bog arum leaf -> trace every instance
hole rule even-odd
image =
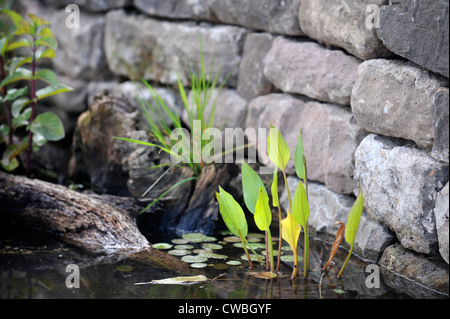
[[[216,196],[219,203],[219,210],[222,217],[226,225],[231,232],[236,236],[241,237],[245,237],[248,232],[248,226],[245,217],[245,215],[241,207],[233,197],[219,186],[220,193],[216,193]]]
[[[297,222],[304,228],[306,228],[308,221],[310,210],[305,188],[302,182],[299,180],[294,196],[292,203],[292,215]]]
[[[335,226],[340,225],[340,226],[336,234],[336,237],[331,249],[330,256],[326,264],[323,268],[324,271],[328,266],[332,260],[339,247],[341,243],[344,238],[345,228],[345,224],[341,222],[337,222],[336,221]]]
[[[259,195],[258,199],[256,203],[254,216],[255,222],[258,228],[263,231],[267,231],[269,228],[271,223],[272,217],[271,210],[269,204],[269,199],[268,195],[264,192],[264,188],[260,187],[259,191]]]
[[[293,217],[288,210],[287,217],[281,221],[282,227],[282,237],[289,245],[292,251],[296,251],[299,237],[301,231],[301,227]]]
[[[345,239],[350,245],[354,245],[354,242],[359,224],[360,220],[363,210],[363,194],[362,190],[361,190],[349,214],[346,225],[345,232]]]
[[[306,158],[304,153],[303,140],[302,135],[300,129],[296,147],[294,155],[294,161],[296,172],[296,173],[299,178],[304,180],[306,177]]]
[[[260,188],[262,188],[267,195],[267,191],[260,177],[247,163],[243,162],[241,168],[242,179],[243,195],[246,206],[251,213],[255,215],[255,207],[259,196]]]
[[[274,208],[279,206],[278,185],[278,168],[276,168],[273,174],[273,181],[271,187],[272,200]]]
[[[270,128],[268,141],[268,145],[267,149],[269,158],[272,163],[280,169],[284,170],[288,163],[290,158],[290,152],[289,147],[282,135],[277,128],[270,124]]]

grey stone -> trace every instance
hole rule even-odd
[[[308,189],[310,213],[308,224],[310,232],[310,236],[316,237],[329,243],[333,243],[335,238],[337,229],[334,225],[337,221],[346,223],[348,215],[356,199],[352,196],[342,195],[335,193],[322,184],[313,182],[308,184]],[[369,216],[363,212],[360,222],[355,240],[355,248],[354,252],[363,258],[377,262],[385,248],[389,246],[394,238],[393,234],[384,226],[377,223]],[[291,194],[293,196],[298,185],[299,178],[294,177],[288,177],[288,182]],[[280,203],[285,209],[289,208],[287,192],[284,188],[280,199]],[[341,245],[347,248],[350,246],[343,241]]]
[[[377,35],[387,48],[393,52],[416,63],[430,71],[439,73],[449,78],[449,2],[446,0],[440,0],[428,2],[424,1],[402,0],[397,0],[392,5],[380,7],[380,27],[376,29]]]
[[[179,23],[156,20],[142,15],[127,14],[123,10],[109,12],[106,16],[106,31],[105,48],[110,69],[116,74],[134,79],[143,78],[169,84],[176,84],[178,75],[184,85],[189,82],[189,71],[199,69],[201,52],[200,47],[200,35],[202,39],[206,71],[207,75],[214,60],[213,75],[220,69],[219,83],[223,81],[228,74],[229,76],[227,84],[236,87],[241,57],[244,37],[247,31],[241,28],[232,26],[213,26],[206,24],[197,25],[192,23]]]
[[[362,141],[355,154],[355,178],[360,184],[365,195],[364,200],[366,212],[378,222],[386,225],[396,233],[398,239],[404,247],[421,253],[436,254],[438,249],[437,240],[436,223],[434,213],[437,193],[447,184],[449,171],[448,166],[431,158],[426,152],[409,145],[401,145],[396,141],[373,134],[370,134]]]
[[[242,59],[239,68],[239,74],[237,90],[239,94],[248,101],[249,101],[258,96],[268,94],[274,91],[274,86],[266,78],[263,71],[264,69],[264,59],[267,53],[271,48],[274,36],[268,33],[250,33],[246,37]]]
[[[70,4],[74,4],[80,6],[81,9],[92,12],[104,12],[112,9],[116,9],[124,7],[130,4],[132,0],[43,0],[46,5],[57,7],[65,7]]]
[[[449,288],[449,280],[448,265],[443,262],[435,261],[426,256],[412,252],[406,249],[399,244],[394,244],[386,249],[378,264],[382,267],[383,278],[388,277],[388,272],[393,272],[409,279],[409,281],[432,289],[435,291],[418,290],[420,294],[411,297],[420,298],[444,298],[445,296],[438,296],[435,292],[445,292],[448,296]],[[415,294],[417,289],[406,289],[402,291],[402,285],[390,285],[402,292]]]
[[[209,0],[211,11],[216,16],[219,21],[224,23],[240,25],[248,28],[262,30],[273,33],[292,35],[303,35],[299,26],[297,13],[301,0],[265,0],[253,1],[231,0]]]
[[[354,187],[353,175],[354,165],[354,153],[365,132],[358,127],[351,113],[345,107],[305,100],[288,94],[273,93],[265,96],[258,97],[250,102],[247,116],[246,127],[256,130],[260,128],[265,130],[266,135],[264,140],[257,144],[256,137],[248,136],[249,143],[257,146],[260,161],[269,166],[269,162],[266,152],[266,146],[270,123],[279,128],[290,148],[291,154],[291,159],[286,169],[288,174],[295,174],[293,158],[300,128],[302,132],[305,152],[307,159],[308,176],[310,180],[323,182],[330,189],[338,193],[345,194],[351,193]]]
[[[435,211],[436,225],[439,244],[439,250],[441,255],[446,262],[449,263],[449,183],[447,183],[443,190],[438,194],[436,202]]]
[[[435,93],[442,83],[428,72],[409,63],[392,60],[379,59],[367,61],[361,64],[358,71],[356,82],[353,88],[351,104],[354,115],[360,126],[368,131],[384,135],[412,140],[424,148],[431,148],[433,144],[433,111],[434,107],[433,98]]]
[[[449,88],[439,88],[434,97],[434,123],[433,127],[434,137],[434,142],[431,155],[437,159],[449,163]]]
[[[299,15],[300,28],[306,35],[318,41],[329,45],[341,47],[361,59],[366,60],[381,57],[386,57],[391,54],[383,45],[377,37],[375,30],[366,28],[366,8],[369,4],[380,5],[387,3],[387,0],[354,0],[340,1],[318,0],[302,0],[300,4]]]
[[[136,8],[146,14],[167,18],[180,19],[214,20],[209,7],[209,1],[207,0],[134,0],[133,3]]]
[[[284,92],[304,95],[321,101],[344,105],[350,105],[350,99],[358,68],[361,61],[338,50],[329,50],[318,44],[313,42],[301,42],[281,37],[277,37],[274,41],[271,49],[268,53],[265,59],[265,64],[264,73],[267,79]]]

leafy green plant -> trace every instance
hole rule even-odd
[[[53,113],[49,112],[36,115],[36,103],[47,97],[66,92],[71,91],[70,87],[58,83],[57,77],[53,71],[44,68],[38,69],[38,64],[45,58],[54,58],[57,47],[57,43],[49,27],[49,22],[32,14],[28,14],[27,19],[23,19],[19,14],[11,10],[3,9],[0,13],[8,15],[14,26],[13,30],[7,34],[1,34],[0,41],[0,102],[6,109],[7,123],[0,126],[0,132],[3,137],[7,136],[6,141],[7,147],[2,157],[1,163],[3,168],[8,171],[12,171],[19,166],[18,155],[23,152],[27,151],[26,162],[26,171],[29,176],[31,152],[37,150],[48,141],[58,141],[65,137],[64,130],[61,120]],[[15,145],[13,140],[14,132],[21,127],[25,128],[28,133],[27,138]],[[13,56],[17,49],[29,51],[27,56]],[[11,85],[27,81],[31,87],[16,88]],[[37,90],[37,81],[42,81],[48,84],[45,88]]]
[[[174,161],[190,167],[196,176],[199,176],[204,166],[208,164],[204,162],[202,154],[206,153],[208,141],[201,138],[204,131],[213,126],[218,95],[221,89],[226,83],[228,75],[219,86],[218,81],[220,73],[220,68],[213,74],[214,59],[209,70],[206,69],[203,51],[203,44],[200,36],[200,70],[196,71],[189,70],[191,89],[190,99],[179,76],[177,82],[180,96],[187,115],[190,132],[185,129],[179,114],[171,109],[153,86],[142,78],[142,82],[151,94],[153,103],[137,98],[141,113],[145,118],[148,131],[154,142],[144,142],[128,138],[118,137],[113,138],[125,141],[155,147],[170,155]],[[148,209],[161,198],[148,205],[144,211]],[[181,181],[181,184],[193,179],[192,178]],[[206,115],[209,110],[209,116]]]

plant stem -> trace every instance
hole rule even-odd
[[[282,217],[280,205],[278,205],[279,219],[279,241],[278,250],[277,267],[277,271],[279,271],[281,259],[282,238],[282,225],[281,223]]]
[[[283,176],[285,183],[286,190],[288,195],[289,206],[291,213],[292,211],[292,203],[289,187],[286,174],[285,169],[282,169]]]
[[[275,269],[274,264],[273,244],[270,230],[269,228],[266,232],[266,234],[268,238],[269,253],[270,259],[270,268],[271,272],[274,272]]]
[[[243,245],[244,250],[248,260],[250,268],[253,269],[254,267],[247,249],[246,245],[246,241],[242,234],[240,230],[238,230],[241,241]]]
[[[351,245],[349,253],[339,273],[337,277],[338,278],[340,278],[350,258],[353,250],[353,247],[355,246]]]
[[[293,271],[291,277],[292,278],[296,278],[298,274],[298,253],[296,248],[293,252],[294,256],[294,266]]]
[[[36,39],[33,37],[32,55],[32,59],[31,66],[32,70],[31,91],[31,102],[32,100],[31,107],[32,109],[30,119],[29,121],[30,125],[33,123],[35,117],[36,101],[36,80],[34,79],[36,72],[36,48],[37,50],[35,43]],[[26,163],[26,173],[29,178],[30,172],[30,163],[32,150],[33,132],[29,129],[29,134],[28,147]]]
[[[308,224],[306,224],[304,228],[304,277],[305,279],[308,275],[309,265],[309,243],[308,228]]]

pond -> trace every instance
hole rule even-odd
[[[298,278],[294,280],[290,278],[292,262],[281,262],[279,277],[272,279],[262,279],[254,276],[254,272],[265,272],[264,266],[256,262],[254,271],[249,269],[247,261],[242,258],[244,252],[230,235],[218,233],[216,237],[203,236],[203,240],[195,240],[189,241],[182,238],[153,238],[154,243],[164,241],[173,247],[163,249],[173,254],[173,249],[187,250],[190,256],[210,253],[199,262],[206,264],[206,268],[191,268],[192,263],[182,261],[183,256],[175,256],[183,267],[174,269],[156,265],[145,260],[145,256],[121,259],[117,257],[92,255],[38,232],[27,231],[2,232],[0,240],[0,299],[70,299],[74,298],[99,299],[264,299],[360,299],[369,298],[398,299],[423,297],[434,298],[441,298],[445,297],[418,285],[408,283],[407,292],[402,288],[392,287],[393,278],[387,278],[381,271],[379,288],[367,283],[370,272],[365,272],[368,264],[353,256],[340,281],[335,276],[348,252],[339,253],[335,256],[336,264],[326,275],[322,276],[320,261],[327,260],[330,246],[317,240],[311,240],[311,272],[308,279]],[[153,284],[149,282],[173,277],[200,275],[207,277],[208,281],[187,285],[173,285]],[[80,275],[80,288],[68,288],[65,281],[73,271],[65,268],[70,264],[78,265]],[[253,241],[258,253],[261,253],[264,239],[255,235]],[[283,249],[283,255],[288,256],[293,253]]]

